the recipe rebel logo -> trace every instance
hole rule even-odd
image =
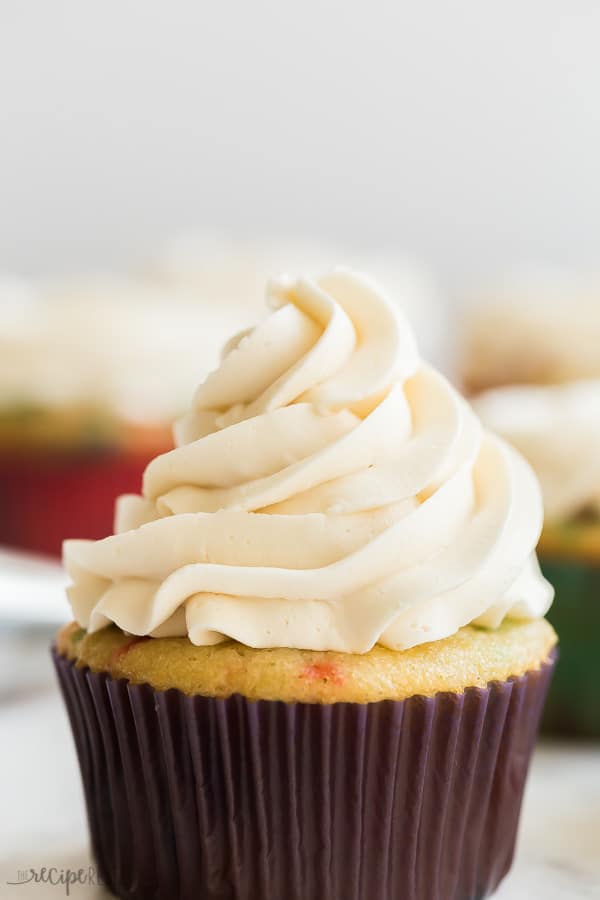
[[[49,866],[48,867],[19,869],[15,880],[6,882],[7,886],[42,885],[51,886],[63,889],[65,896],[69,897],[76,887],[104,887],[104,883],[96,868],[92,866],[83,867],[76,869]]]

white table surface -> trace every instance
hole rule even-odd
[[[54,674],[45,652],[36,654],[30,671],[35,682],[43,685],[42,693],[27,689],[0,704],[0,897],[4,900],[59,898],[65,896],[64,887],[35,884],[8,885],[17,879],[19,870],[48,866],[77,869],[90,863],[82,795],[69,726],[54,681]],[[500,900],[575,900],[600,896],[600,745],[542,744],[536,754],[526,796],[518,854],[513,871],[496,896]],[[99,900],[110,896],[99,888],[73,886],[70,895],[78,900]]]

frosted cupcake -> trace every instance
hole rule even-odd
[[[542,522],[541,494],[532,470],[514,449],[482,430],[469,407],[443,378],[420,361],[410,330],[400,314],[368,280],[343,269],[319,279],[281,280],[268,286],[271,314],[253,330],[229,342],[219,368],[199,387],[191,411],[175,426],[176,449],[155,459],[145,471],[142,496],[126,496],[118,504],[116,535],[99,542],[71,541],[64,546],[75,622],[58,635],[55,658],[79,753],[94,850],[102,876],[118,897],[350,900],[482,898],[494,889],[510,867],[526,774],[554,658],[555,633],[543,618],[553,597],[534,556]]]
[[[0,543],[58,556],[64,537],[100,538],[112,533],[115,496],[126,491],[139,490],[144,467],[154,456],[171,448],[171,423],[187,406],[190,382],[200,379],[218,359],[218,347],[226,335],[208,314],[202,318],[203,301],[140,279],[111,276],[91,276],[55,282],[30,283],[6,279],[0,281],[0,493],[2,500]]]
[[[561,661],[546,710],[545,725],[553,730],[600,737],[600,705],[597,686],[600,681],[600,462],[600,380],[587,380],[546,387],[513,387],[484,392],[475,402],[475,407],[483,422],[508,440],[526,456],[538,474],[542,486],[545,508],[545,524],[539,546],[542,567],[557,591],[557,600],[550,613],[550,619],[561,634]]]
[[[471,395],[499,386],[526,384],[557,384],[574,380],[600,378],[600,277],[541,267],[526,269],[508,276],[502,281],[490,287],[482,287],[466,314],[459,367],[462,384],[466,392]]]

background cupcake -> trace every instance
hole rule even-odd
[[[175,295],[134,279],[92,276],[84,279],[36,284],[7,280],[1,285],[0,370],[0,542],[43,553],[59,555],[63,538],[78,533],[97,539],[112,531],[114,499],[121,491],[137,489],[148,460],[171,446],[169,421],[184,407],[184,384],[204,370],[194,355],[191,334],[199,332],[198,311],[189,303],[178,303]]]
[[[577,274],[564,270],[544,267],[524,269],[494,284],[481,287],[471,299],[466,311],[458,365],[460,381],[466,393],[475,395],[485,389],[514,384],[558,384],[570,380],[600,378],[600,276]]]
[[[529,459],[541,480],[545,506],[545,524],[539,547],[542,568],[557,590],[557,600],[548,616],[561,635],[561,660],[546,710],[545,724],[550,729],[578,734],[600,736],[600,702],[597,689],[600,678],[600,473],[600,383],[599,379],[544,387],[512,387],[485,392],[475,400],[475,408],[482,420],[514,445]]]
[[[561,660],[546,709],[544,724],[549,731],[600,736],[600,706],[596,697],[600,636],[597,599],[600,562],[599,504],[600,472],[597,461],[600,439],[600,278],[558,269],[526,269],[509,277],[493,288],[480,291],[480,303],[469,309],[459,368],[464,387],[472,395],[476,410],[486,424],[513,443],[531,462],[542,483],[545,507],[545,524],[539,547],[542,568],[557,589],[557,600],[548,616],[561,633]]]
[[[319,279],[277,280],[269,286],[272,313],[253,330],[230,342],[220,367],[198,387],[192,408],[175,429],[177,448],[153,460],[144,474],[143,493],[119,500],[115,535],[99,542],[68,541],[64,558],[73,583],[68,593],[77,622],[59,634],[56,661],[80,757],[95,855],[108,885],[122,897],[184,897],[295,898],[482,897],[492,891],[510,867],[525,776],[553,660],[554,632],[543,619],[553,593],[538,568],[534,550],[542,524],[542,499],[531,469],[512,448],[481,430],[469,407],[442,377],[421,363],[407,322],[370,282],[343,269]]]

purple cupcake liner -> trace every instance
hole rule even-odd
[[[238,695],[225,699],[185,695],[177,690],[160,691],[81,668],[52,651],[73,731],[81,768],[94,854],[104,881],[117,896],[134,900],[421,900],[471,900],[487,896],[502,880],[512,861],[525,780],[555,657],[537,671],[482,689],[366,704],[327,705],[248,700]]]

